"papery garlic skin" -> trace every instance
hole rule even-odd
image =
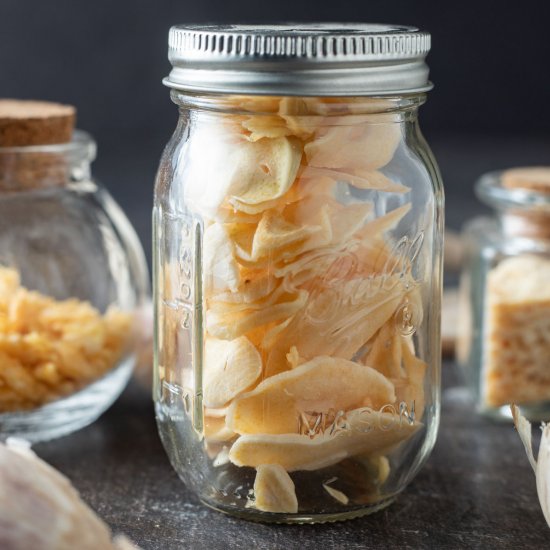
[[[536,474],[536,483],[539,500],[544,516],[549,527],[550,527],[550,425],[547,424],[542,427],[542,435],[537,459]]]
[[[76,548],[84,550],[138,549],[124,538],[120,538],[115,542],[111,542],[111,532],[107,525],[85,504],[67,478],[38,458],[25,442],[8,440],[7,444],[0,443],[0,549],[5,550],[72,550]]]
[[[543,423],[541,427],[542,433],[537,460],[534,459],[532,444],[531,423],[522,415],[518,406],[514,404],[510,406],[515,426],[526,451],[527,456],[535,474],[536,480],[537,493],[542,511],[548,525],[550,528],[550,425]]]

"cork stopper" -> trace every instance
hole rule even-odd
[[[504,228],[507,234],[529,238],[550,240],[550,210],[544,209],[539,210],[531,209],[527,210],[517,209],[511,209],[503,216]],[[501,184],[503,188],[530,192],[545,196],[550,199],[550,167],[540,166],[536,167],[525,167],[506,170],[501,175]]]
[[[76,110],[73,106],[41,101],[5,99],[0,99],[0,147],[17,147],[66,143],[71,140],[76,118]]]
[[[42,188],[65,186],[69,180],[70,162],[65,151],[72,139],[76,116],[76,110],[73,106],[41,101],[0,99],[0,191],[9,192]]]

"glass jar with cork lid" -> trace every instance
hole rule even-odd
[[[482,201],[495,209],[496,216],[476,218],[464,227],[464,240],[466,259],[461,282],[461,323],[457,352],[479,411],[497,418],[511,418],[510,404],[514,403],[520,406],[524,415],[533,420],[550,420],[550,167],[527,167],[489,173],[481,177],[476,184],[476,193]]]
[[[154,397],[160,434],[174,468],[189,487],[210,507],[245,518],[273,522],[318,522],[357,517],[386,507],[407,485],[425,461],[435,441],[439,415],[441,250],[443,193],[435,162],[418,128],[418,110],[430,88],[425,57],[429,48],[429,35],[412,28],[365,24],[256,27],[175,27],[170,30],[169,55],[173,68],[166,82],[179,109],[180,119],[161,161],[156,184],[154,218],[154,274],[156,333]]]
[[[73,130],[76,113],[74,107],[46,102],[10,100],[0,100],[0,439],[15,435],[34,442],[60,436],[91,423],[117,398],[129,379],[135,358],[135,316],[148,292],[147,270],[141,246],[128,220],[106,190],[93,179],[90,169],[96,150],[94,140],[85,132]]]

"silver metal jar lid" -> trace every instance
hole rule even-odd
[[[228,26],[184,25],[171,27],[169,34],[169,59],[173,68],[163,83],[172,88],[192,92],[280,95],[331,96],[382,95],[422,92],[431,89],[425,58],[430,48],[430,35],[413,27],[373,24],[291,24],[267,26],[232,25]]]

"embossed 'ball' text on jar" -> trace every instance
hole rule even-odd
[[[425,59],[430,43],[429,35],[414,28],[367,24],[257,27],[173,27],[169,35],[169,57],[174,69],[165,81],[179,110],[179,123],[163,155],[157,177],[154,213],[154,280],[156,319],[155,386],[156,415],[162,440],[173,465],[184,482],[210,507],[244,518],[276,522],[316,522],[350,518],[377,511],[392,502],[421,468],[434,444],[439,420],[440,378],[440,312],[443,191],[435,161],[419,129],[418,112],[430,87]]]

